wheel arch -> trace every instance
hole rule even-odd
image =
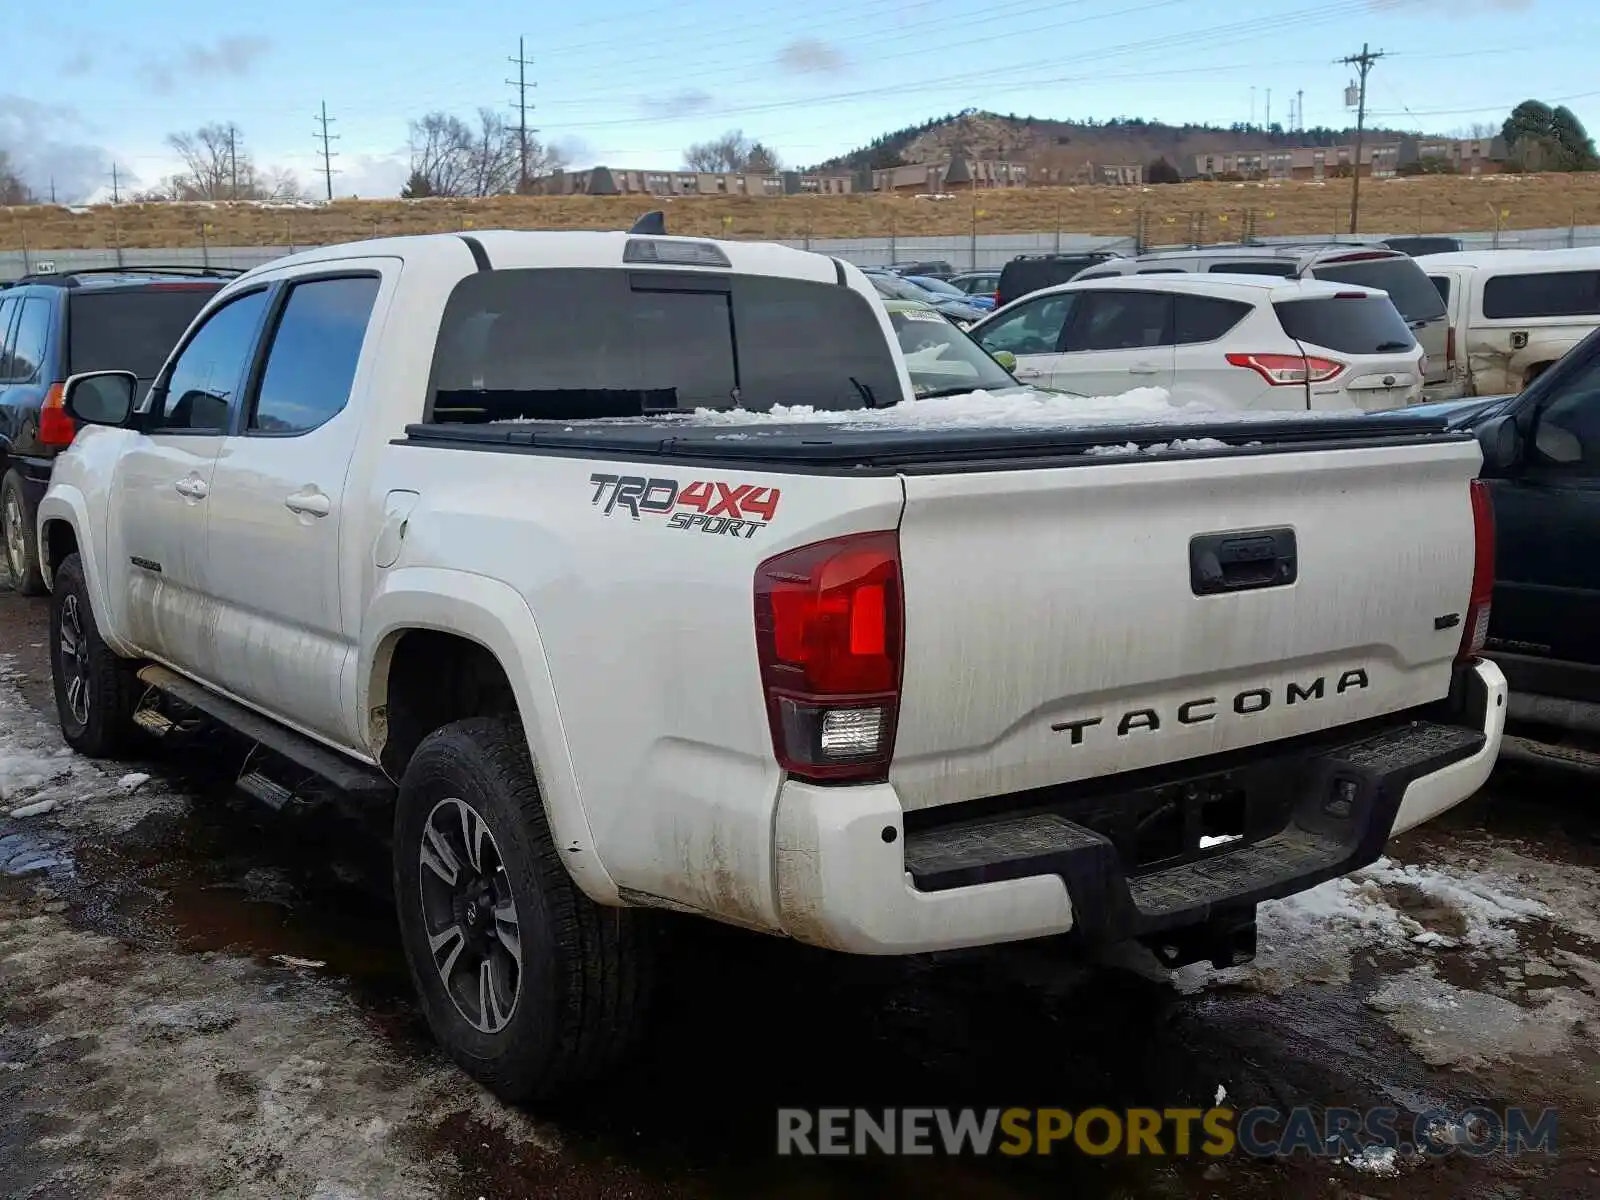
[[[391,712],[392,703],[407,704],[419,653],[449,664],[448,682],[429,703],[451,719],[497,711],[513,712],[524,730],[552,837],[572,878],[590,898],[601,904],[620,904],[617,887],[599,858],[556,701],[553,680],[533,613],[520,593],[503,582],[464,572],[418,567],[389,572],[367,610],[355,697],[360,735],[374,757],[395,775],[428,729],[419,727],[413,712]],[[488,706],[464,713],[461,697],[475,695]],[[450,656],[452,643],[463,652]],[[505,697],[495,694],[503,681]]]

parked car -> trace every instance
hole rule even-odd
[[[1000,271],[973,271],[952,276],[949,282],[963,292],[973,297],[986,297],[997,306],[996,294],[1000,275]]]
[[[1007,350],[1017,357],[1016,378],[1081,393],[1109,395],[1144,386],[1168,388],[1174,400],[1236,409],[1388,409],[1411,402],[1420,394],[1424,354],[1387,295],[1373,288],[1262,276],[1176,273],[1083,281],[1045,289],[997,312],[971,328],[972,337],[992,353]]]
[[[147,385],[194,316],[235,271],[209,271],[184,268],[116,268],[27,276],[0,294],[0,528],[13,584],[22,595],[43,594],[35,532],[35,512],[48,484],[53,460],[74,438],[75,426],[62,408],[63,384],[71,374],[114,366],[129,368]]]
[[[866,274],[869,280],[882,297],[911,301],[933,306],[939,311],[965,327],[981,319],[986,311],[969,302],[968,298],[937,295],[894,273],[871,271]]]
[[[1505,743],[1508,756],[1600,770],[1600,502],[1600,330],[1596,330],[1516,396],[1432,406],[1426,412],[1446,414],[1457,427],[1476,429],[1485,447],[1482,473],[1492,498],[1496,536],[1496,581],[1487,632],[1486,652],[1501,666],[1511,689],[1508,712],[1519,724]]]
[[[955,274],[954,267],[949,262],[941,260],[923,261],[919,260],[892,263],[885,269],[904,276],[917,275],[945,279]]]
[[[259,743],[242,785],[281,802],[314,775],[394,810],[394,894],[420,1011],[457,1063],[505,1098],[550,1095],[617,1062],[643,1027],[655,943],[645,908],[694,914],[848,953],[906,955],[1054,935],[1081,947],[1143,939],[1168,964],[1249,961],[1257,906],[1375,861],[1389,838],[1459,803],[1487,779],[1500,741],[1504,681],[1471,636],[1488,593],[1487,506],[1472,501],[1481,452],[1470,436],[1410,415],[1168,425],[1135,460],[1091,453],[1153,434],[1140,420],[996,426],[921,421],[888,320],[862,273],[829,258],[769,244],[599,233],[499,231],[400,238],[304,251],[250,272],[211,300],[137,408],[133,373],[75,375],[65,403],[86,428],[60,460],[41,508],[57,709],[66,743],[91,757],[127,755],[148,734],[179,738],[198,711]],[[784,423],[764,411],[778,405],[838,410],[841,423]],[[903,421],[857,419],[904,403]]]
[[[1215,246],[1163,250],[1101,264],[1078,275],[1082,279],[1173,271],[1265,274],[1288,278],[1317,279],[1385,290],[1427,355],[1427,369],[1423,391],[1428,400],[1446,400],[1462,395],[1446,364],[1448,353],[1448,325],[1444,305],[1418,262],[1405,254],[1373,244],[1294,244]]]
[[[906,275],[906,279],[937,297],[948,298],[960,303],[966,304],[984,311],[990,311],[995,307],[992,296],[973,295],[942,280],[933,277]]]
[[[1020,255],[1003,265],[996,288],[995,303],[997,308],[1006,306],[1018,298],[1044,288],[1071,281],[1082,270],[1122,256],[1108,251],[1058,254]]]
[[[1430,255],[1420,262],[1447,307],[1449,325],[1446,359],[1459,395],[1499,395],[1522,390],[1600,325],[1600,248],[1544,250],[1492,250]]]
[[[1009,373],[1015,365],[1015,358],[1005,352],[993,357],[936,308],[916,301],[885,299],[883,303],[906,364],[913,394],[920,398],[982,390],[996,393],[1024,386]]]
[[[1426,235],[1399,236],[1382,240],[1380,244],[1390,249],[1396,250],[1414,257],[1444,253],[1461,252],[1464,248],[1462,240],[1457,237]]]

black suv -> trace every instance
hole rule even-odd
[[[36,508],[48,485],[54,457],[71,443],[77,428],[62,406],[62,384],[74,373],[110,369],[133,370],[147,387],[184,331],[212,295],[240,272],[231,270],[178,267],[126,267],[26,277],[0,290],[0,535],[14,588],[24,596],[43,593],[35,526]]]
[[[1007,262],[1001,271],[995,299],[995,307],[1000,308],[1023,296],[1044,288],[1071,281],[1077,275],[1088,268],[1109,260],[1123,256],[1112,252],[1096,251],[1083,253],[1027,255],[1019,256]]]

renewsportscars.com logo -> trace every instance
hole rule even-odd
[[[1414,1115],[1395,1108],[1232,1108],[1217,1106],[1206,1108],[1029,1108],[777,1109],[777,1154],[783,1156],[931,1155],[1022,1156],[1076,1153],[1091,1156],[1228,1156],[1329,1158],[1390,1165],[1403,1161],[1457,1155],[1472,1157],[1556,1153],[1558,1117],[1554,1109],[1474,1107],[1460,1112],[1434,1110]]]
[[[592,474],[589,481],[596,486],[591,505],[602,506],[602,516],[610,517],[620,509],[637,521],[649,516],[664,518],[668,528],[749,539],[774,519],[782,492],[777,487],[698,480],[685,484],[673,478]]]

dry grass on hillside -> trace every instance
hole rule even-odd
[[[1321,183],[1199,183],[1142,188],[1036,188],[982,192],[941,200],[871,194],[777,198],[509,197],[467,200],[345,201],[305,209],[222,204],[146,204],[73,210],[45,205],[0,209],[0,249],[161,248],[189,246],[308,245],[399,234],[498,228],[545,229],[620,229],[651,207],[666,207],[673,232],[743,238],[870,237],[971,234],[1062,232],[1131,237],[1143,209],[1150,242],[1187,241],[1197,227],[1205,240],[1236,240],[1246,229],[1246,213],[1252,213],[1255,234],[1329,235],[1347,230],[1350,180]],[[1444,233],[1492,228],[1498,212],[1504,228],[1539,228],[1600,223],[1600,173],[1572,175],[1437,177],[1362,181],[1362,231]]]

